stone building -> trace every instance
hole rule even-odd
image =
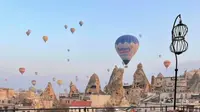
[[[151,81],[152,85],[151,86],[152,92],[173,92],[174,90],[175,81],[175,77],[165,77],[160,73],[156,76],[158,77],[152,76],[152,83]],[[177,92],[186,92],[187,90],[187,80],[183,77],[178,77],[177,82]]]

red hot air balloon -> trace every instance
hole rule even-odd
[[[19,72],[23,75],[25,71],[25,68],[21,67],[20,69],[19,67]]]
[[[164,62],[164,66],[167,68],[170,66],[171,62],[169,60],[165,60]]]

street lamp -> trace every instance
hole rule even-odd
[[[176,66],[175,71],[175,80],[174,95],[174,111],[176,108],[176,97],[177,81],[178,65],[178,63],[177,55],[179,55],[186,51],[188,48],[188,44],[186,40],[185,41],[185,37],[188,31],[188,29],[187,25],[183,24],[182,21],[180,13],[176,18],[174,22],[173,27],[171,32],[172,36],[172,41],[170,45],[170,51],[175,54],[176,65],[175,68]],[[179,23],[177,25],[176,23],[177,19],[179,19]]]

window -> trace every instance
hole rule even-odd
[[[127,96],[129,94],[128,90],[127,92]]]
[[[11,103],[10,99],[9,101],[8,99],[8,103]]]
[[[2,103],[4,103],[4,100],[2,100]]]
[[[91,88],[96,89],[96,85],[92,85]]]

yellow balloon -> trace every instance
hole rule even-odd
[[[43,39],[45,43],[48,41],[48,36],[43,36]]]
[[[57,80],[57,83],[60,87],[63,83],[63,81],[61,80]]]

